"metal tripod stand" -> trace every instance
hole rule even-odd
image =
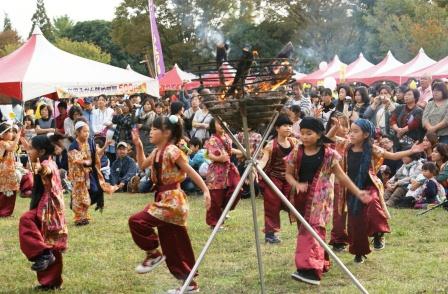
[[[254,175],[253,171],[255,170],[261,175],[263,179],[301,223],[332,258],[348,276],[361,293],[369,293],[325,242],[314,230],[280,190],[276,186],[265,173],[257,164],[257,158],[273,127],[280,113],[276,112],[264,134],[261,142],[251,157],[249,145],[249,133],[247,119],[243,109],[241,112],[244,137],[244,141],[245,149],[242,145],[236,138],[220,117],[215,117],[220,123],[226,132],[231,138],[234,143],[243,153],[246,159],[247,165],[236,188],[223,211],[217,223],[197,259],[195,264],[186,280],[185,280],[180,292],[182,294],[186,291],[205,256],[212,242],[216,236],[228,213],[231,207],[235,201],[246,179],[249,177],[254,232],[259,274],[260,290],[262,294],[266,293],[265,289],[263,263],[260,245],[259,230],[257,220],[254,183]]]

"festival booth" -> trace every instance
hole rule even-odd
[[[334,73],[330,76],[336,79],[337,83],[341,83],[361,72],[369,69],[373,67],[374,65],[367,60],[362,53],[360,53],[357,59],[350,64],[345,68],[344,67],[342,71]]]
[[[186,72],[180,69],[176,63],[173,68],[169,71],[164,74],[159,80],[160,87],[160,91],[165,91],[180,90],[183,85],[186,90],[190,90],[199,87],[200,83],[197,81],[192,81],[198,78],[194,74]]]
[[[448,56],[436,63],[432,65],[422,69],[409,74],[408,77],[415,77],[417,78],[422,76],[426,74],[431,75],[433,79],[448,78]]]
[[[416,56],[409,62],[384,73],[376,75],[374,76],[375,81],[391,81],[398,84],[401,84],[405,82],[409,79],[411,73],[418,71],[432,65],[436,63],[436,61],[427,56],[423,49],[421,48]]]
[[[23,102],[42,96],[46,96],[53,99],[78,97],[95,96],[102,94],[109,95],[128,95],[136,93],[145,93],[159,98],[159,86],[158,81],[130,70],[123,69],[77,56],[58,49],[45,38],[37,26],[30,39],[14,52],[0,59],[0,94],[5,102],[7,97]]]
[[[335,55],[332,61],[328,64],[325,62],[321,62],[319,65],[319,69],[302,78],[301,77],[298,81],[315,85],[324,81],[325,78],[330,76],[334,74],[340,74],[338,73],[342,71],[348,66],[344,63],[342,63],[337,55]]]
[[[356,74],[349,78],[347,78],[347,82],[358,82],[363,83],[367,85],[371,85],[380,79],[377,78],[382,76],[382,74],[397,68],[403,64],[394,57],[390,50],[385,57],[381,62],[374,66]]]

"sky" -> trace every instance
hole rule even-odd
[[[55,17],[67,14],[74,21],[80,21],[100,19],[107,20],[113,20],[115,9],[123,0],[44,0],[45,5],[48,17],[52,20]],[[0,0],[0,28],[3,27],[4,14],[7,13],[11,20],[13,26],[18,32],[22,39],[27,40],[32,25],[31,18],[35,11],[36,7],[36,0]]]

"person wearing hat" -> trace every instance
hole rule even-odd
[[[297,144],[287,157],[285,178],[295,191],[293,198],[293,203],[295,207],[320,237],[324,241],[326,237],[326,226],[330,222],[333,209],[334,176],[338,179],[341,185],[346,187],[362,202],[370,201],[368,193],[360,190],[343,171],[339,163],[341,158],[335,150],[324,144],[329,141],[324,135],[325,129],[321,120],[311,117],[305,117],[300,124],[300,135],[302,144]],[[320,245],[304,227],[298,224],[297,244],[295,254],[295,262],[297,271],[292,274],[293,279],[314,285],[319,285],[324,272],[329,270],[330,264],[328,256]]]
[[[132,178],[138,174],[138,168],[134,160],[128,155],[129,147],[127,143],[122,141],[117,144],[117,150],[116,148],[117,156],[116,160],[112,163],[111,168],[111,184],[119,186],[119,191],[124,192],[128,191],[127,190],[128,185]]]
[[[276,136],[266,146],[263,151],[263,156],[258,165],[264,170],[271,180],[282,191],[284,195],[290,195],[291,187],[285,179],[285,173],[286,165],[284,159],[299,142],[292,136],[292,127],[293,123],[286,114],[281,114],[274,124]],[[281,200],[269,186],[264,181],[260,181],[260,186],[264,201],[265,239],[266,243],[275,244],[282,242],[276,234],[280,231],[280,212],[282,208],[282,204]]]
[[[8,122],[2,122],[0,125],[0,217],[7,217],[12,215],[15,206],[16,198],[16,194],[19,189],[19,183],[17,180],[15,172],[15,159],[14,152],[16,151],[20,136],[16,136],[13,140],[12,125]]]
[[[82,116],[85,118],[89,126],[90,132],[90,136],[93,137],[95,133],[94,134],[93,121],[93,101],[94,103],[93,97],[87,97],[83,99],[83,103],[81,106],[83,110]]]

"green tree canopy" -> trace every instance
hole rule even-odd
[[[16,31],[14,30],[5,30],[7,31],[0,32],[0,57],[2,57],[8,55],[21,46],[21,40]]]
[[[33,32],[36,25],[40,28],[43,34],[48,40],[53,41],[54,39],[53,28],[49,18],[47,15],[44,2],[43,0],[37,0],[37,4],[35,13],[33,15],[31,20],[32,22],[32,28],[29,35],[31,36],[32,32]]]
[[[4,18],[3,31],[11,31],[13,30],[11,21],[7,13],[5,13]]]
[[[56,38],[62,38],[67,36],[68,32],[72,29],[74,25],[74,21],[70,19],[68,15],[65,15],[54,18],[53,17],[54,34]]]
[[[85,41],[81,42],[73,41],[66,38],[56,39],[55,45],[62,50],[79,56],[100,62],[105,63],[110,63],[111,57],[109,53],[105,53],[97,46],[93,44],[89,43]]]

